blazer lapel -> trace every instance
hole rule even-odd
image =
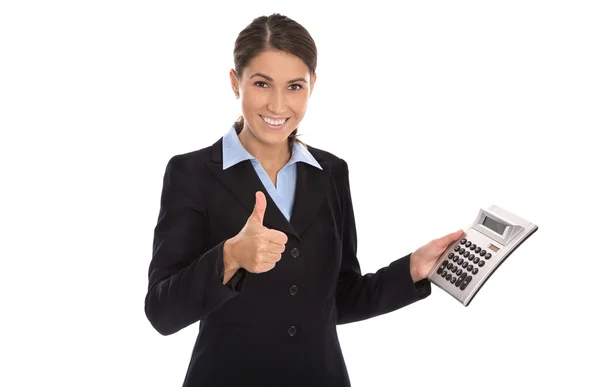
[[[278,230],[299,238],[296,232],[288,221],[278,208],[259,178],[250,160],[246,160],[235,165],[223,171],[222,152],[222,138],[212,146],[212,161],[207,165],[217,179],[232,193],[248,212],[248,218],[254,209],[255,203],[255,193],[259,191],[263,192],[267,200],[267,206],[264,217],[263,224],[267,227]]]
[[[301,235],[310,225],[317,215],[325,197],[330,174],[328,162],[318,160],[324,170],[318,169],[303,162],[297,162],[297,177],[294,203],[290,223],[283,215],[257,175],[250,160],[243,161],[223,171],[222,150],[222,137],[212,147],[212,153],[211,162],[207,165],[214,175],[236,198],[248,212],[248,217],[253,212],[255,203],[255,192],[262,191],[267,199],[267,206],[263,224],[267,227],[281,231],[294,237],[299,240]]]
[[[291,218],[291,224],[299,236],[308,228],[317,215],[322,205],[328,190],[328,183],[330,174],[329,163],[321,160],[318,160],[323,169],[323,171],[303,162],[296,163],[297,167],[297,177],[294,202]]]

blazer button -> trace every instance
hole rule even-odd
[[[294,258],[299,258],[297,257],[301,254],[300,253],[298,248],[293,248],[291,251],[291,256]]]
[[[296,294],[298,289],[296,285],[292,285],[289,289],[289,292],[292,296]]]
[[[288,332],[289,336],[293,336],[295,335],[297,330],[296,327],[292,325],[288,328]]]

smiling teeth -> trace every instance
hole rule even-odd
[[[283,124],[286,120],[287,119],[275,120],[271,119],[263,116],[261,116],[264,121],[269,124],[274,126],[278,126]]]

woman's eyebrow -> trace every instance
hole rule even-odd
[[[254,73],[250,78],[250,79],[254,77],[259,76],[264,78],[271,82],[273,82],[273,79],[270,77],[266,75],[259,73]],[[302,82],[307,83],[308,83],[305,79],[301,77],[302,78],[298,78],[288,81],[288,83]]]

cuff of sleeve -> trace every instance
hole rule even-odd
[[[420,299],[424,298],[430,295],[431,293],[431,282],[426,278],[421,280],[414,283],[414,286],[417,293],[417,297]]]
[[[421,299],[426,297],[430,295],[431,293],[431,283],[427,277],[423,279],[413,283],[418,299]],[[412,253],[408,255],[409,266],[408,264],[409,276],[410,274],[410,258],[412,254]]]
[[[205,318],[229,300],[239,294],[239,292],[231,289],[223,284],[223,277],[220,276],[223,271],[223,249],[224,241],[213,247],[202,255],[195,264],[196,264],[191,283],[190,296],[194,298],[193,303],[197,304],[199,309],[202,313],[201,319]]]
[[[236,272],[231,278],[224,286],[233,291],[238,293],[242,291],[244,286],[245,280],[248,274],[246,270],[240,267]],[[216,267],[219,281],[222,285],[224,276],[223,248],[224,242],[219,244],[219,252]]]
[[[412,291],[415,300],[419,300],[423,299],[427,297],[431,294],[431,282],[426,278],[415,282],[414,283],[410,271],[410,260],[412,253],[399,259],[392,264],[397,267],[398,272],[399,270],[399,277],[402,278],[401,282],[411,283],[410,288]]]

